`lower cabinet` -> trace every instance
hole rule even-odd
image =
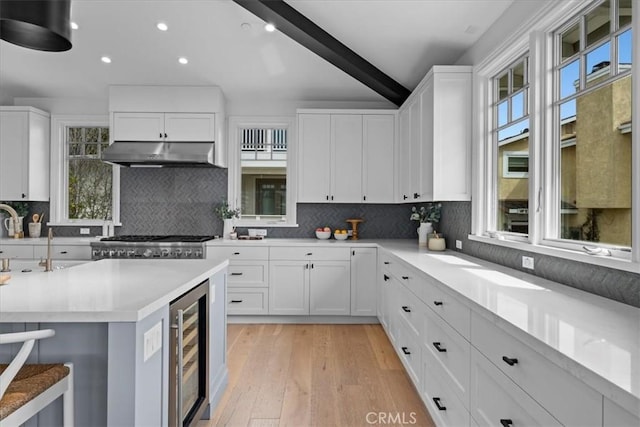
[[[229,287],[227,294],[227,310],[228,314],[239,315],[257,315],[268,314],[268,289],[233,287]]]
[[[350,267],[351,277],[351,293],[350,297],[351,301],[350,315],[354,316],[376,316],[377,308],[377,292],[376,288],[377,280],[377,248],[351,248],[351,263]]]
[[[69,245],[51,244],[51,253],[52,259],[59,260],[91,260],[91,248],[88,244],[82,245]],[[34,258],[39,259],[47,257],[47,246],[37,245],[33,249]]]
[[[34,250],[33,246],[29,245],[2,245],[0,248],[0,258],[23,259],[34,259]]]
[[[269,296],[269,314],[286,315],[309,315],[309,281],[308,276],[309,262],[305,261],[288,261],[270,261]]]
[[[640,426],[640,418],[638,413],[640,413],[640,408],[637,408],[638,411],[635,415],[605,397],[604,400],[603,412],[604,426],[609,427],[619,427]]]

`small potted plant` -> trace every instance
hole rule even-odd
[[[226,199],[222,199],[224,200],[215,208],[215,212],[223,221],[223,239],[229,239],[230,235],[233,231],[233,220],[240,217],[240,209],[231,209]]]
[[[419,221],[420,224],[418,229],[419,243],[420,246],[427,246],[427,238],[428,234],[433,233],[434,224],[436,224],[440,221],[442,204],[438,202],[439,203],[427,203],[426,206],[421,206],[418,210],[414,205],[412,208],[412,212],[409,220]]]

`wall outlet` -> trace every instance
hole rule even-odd
[[[154,326],[144,333],[144,337],[143,341],[144,347],[144,360],[145,362],[159,350],[162,346],[162,334],[161,321],[154,325]]]
[[[523,256],[522,259],[522,264],[523,268],[525,268],[533,270],[534,268],[534,258],[532,257]]]
[[[90,228],[80,228],[80,234],[83,235],[89,235],[90,233]]]
[[[460,240],[456,240],[455,243],[456,249],[461,250],[462,250],[462,241]]]
[[[256,229],[256,234],[257,236],[261,236],[266,237],[267,235],[267,229]]]

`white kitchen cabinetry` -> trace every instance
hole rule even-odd
[[[211,113],[141,113],[115,112],[113,116],[114,120],[113,127],[113,140],[118,141],[170,141],[179,142],[183,141],[194,142],[210,142],[215,140],[215,114]]]
[[[617,427],[640,426],[640,418],[637,413],[633,414],[617,405],[605,396],[603,410],[604,421],[603,425],[607,427]],[[640,408],[637,408],[639,413],[640,412]]]
[[[77,245],[55,244],[51,244],[51,255],[53,260],[91,260],[91,248],[89,244]],[[37,259],[46,259],[48,250],[46,245],[37,245],[33,247],[33,256]]]
[[[353,247],[351,250],[351,316],[376,316],[377,300],[377,252],[376,248],[361,248]]]
[[[471,113],[472,79],[472,68],[467,66],[434,66],[399,110],[400,124],[400,143],[398,147],[400,158],[398,169],[399,190],[398,201],[419,201],[470,200]]]
[[[269,314],[294,315],[350,315],[350,271],[349,248],[280,247],[272,247],[270,251],[269,308]]]
[[[26,259],[30,260],[34,259],[34,249],[32,245],[0,245],[0,258],[5,259]]]
[[[298,202],[329,202],[356,203],[360,202],[385,203],[394,202],[395,112],[375,112],[369,111],[360,113],[356,110],[348,112],[337,110],[298,110],[299,173],[298,184]]]
[[[269,247],[246,246],[236,246],[207,247],[207,258],[212,259],[229,258],[229,265],[227,275],[227,311],[229,315],[259,315],[268,314],[269,268]]]
[[[50,115],[43,111],[29,107],[0,107],[0,200],[19,201],[49,201],[49,158],[50,136]]]

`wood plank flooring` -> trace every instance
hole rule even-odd
[[[228,324],[228,352],[229,384],[218,408],[211,420],[199,422],[198,427],[228,426],[270,427],[277,426],[304,427],[308,426],[329,427],[349,427],[379,425],[390,426],[406,425],[432,427],[433,423],[380,325]],[[389,414],[396,419],[399,423],[389,423]]]

